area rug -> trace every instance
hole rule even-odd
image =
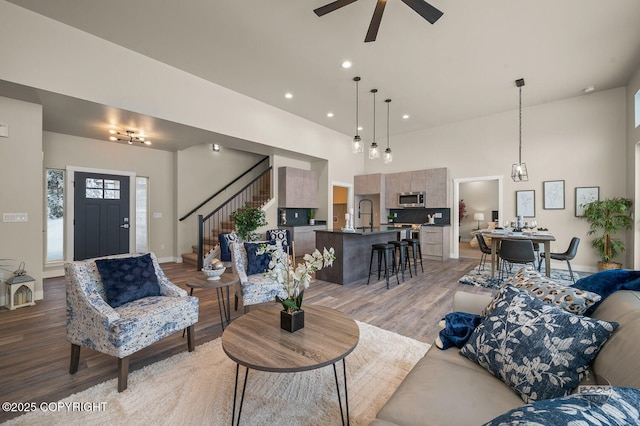
[[[520,267],[514,267],[511,272],[504,277],[503,281],[498,278],[499,273],[496,270],[496,275],[493,279],[491,276],[491,266],[487,264],[483,270],[479,270],[479,266],[475,268],[458,280],[459,283],[492,289],[497,289],[503,286],[504,281],[508,279],[520,269]],[[563,285],[572,285],[573,283],[568,271],[562,270],[557,270],[551,269],[551,279]],[[580,278],[576,272],[572,272],[576,281]]]
[[[103,411],[85,412],[58,410],[54,412],[33,412],[11,420],[6,424],[15,425],[127,425],[131,424],[158,425],[189,424],[228,425],[231,421],[236,364],[225,355],[219,338],[199,346],[191,353],[185,352],[130,373],[127,391],[117,393],[117,380],[113,379],[61,400],[60,403],[105,403]],[[341,424],[333,368],[329,366],[318,370],[299,373],[271,373],[252,370],[249,376],[241,420],[242,425],[310,425]],[[430,345],[358,321],[360,339],[356,349],[346,357],[351,425],[365,425],[370,422],[413,366],[429,349]],[[338,374],[342,385],[342,374]]]

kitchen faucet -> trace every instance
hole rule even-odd
[[[371,229],[372,232],[373,230],[373,204],[372,200],[368,199],[362,199],[359,201],[358,208],[358,218],[361,218],[362,213],[363,214],[369,214],[370,216],[370,221],[369,225]],[[369,213],[365,213],[361,212],[361,204],[365,201],[369,203],[370,207],[370,211]],[[363,227],[362,226],[363,230],[365,229],[364,225]]]

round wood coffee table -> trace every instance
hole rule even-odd
[[[326,307],[314,305],[305,305],[305,327],[295,332],[291,333],[280,328],[280,304],[253,311],[238,318],[226,328],[222,336],[222,348],[230,358],[237,363],[232,420],[232,426],[235,421],[239,371],[240,365],[247,367],[238,412],[239,425],[249,369],[272,372],[295,372],[306,371],[332,365],[333,368],[343,426],[345,422],[336,366],[341,359],[343,364],[344,389],[346,413],[346,423],[349,423],[348,393],[345,357],[355,349],[359,339],[359,329],[354,320],[342,312]]]

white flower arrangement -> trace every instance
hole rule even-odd
[[[282,304],[284,312],[291,313],[301,310],[303,295],[304,290],[308,288],[312,278],[311,274],[325,267],[331,267],[335,258],[335,252],[333,248],[327,249],[325,247],[321,253],[317,248],[312,254],[305,254],[303,259],[305,263],[299,263],[294,269],[295,255],[295,250],[292,242],[292,256],[288,255],[281,245],[261,245],[256,254],[269,254],[271,258],[269,265],[269,270],[265,274],[274,279],[282,286],[288,296],[285,300],[276,295],[276,301]]]

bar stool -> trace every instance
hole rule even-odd
[[[409,262],[409,254],[408,249],[409,243],[406,241],[390,241],[387,243],[394,245],[395,249],[399,252],[398,261],[398,266],[401,267],[403,282],[405,281],[405,270],[408,262],[408,269],[411,277],[412,277],[411,266]],[[397,264],[394,261],[394,270]]]
[[[378,254],[378,280],[380,280],[381,268],[382,259],[384,254],[385,266],[385,274],[387,289],[389,288],[389,267],[395,264],[395,246],[392,244],[388,244],[380,243],[378,244],[373,244],[372,247],[371,254],[369,271],[369,275],[367,285],[369,284],[372,273],[372,269],[374,253],[377,252]],[[396,279],[399,286],[398,273],[396,269]]]
[[[409,238],[402,240],[407,242],[412,250],[412,254],[413,260],[414,270],[417,276],[417,259],[419,259],[421,267],[422,272],[424,273],[420,243],[419,239]]]

